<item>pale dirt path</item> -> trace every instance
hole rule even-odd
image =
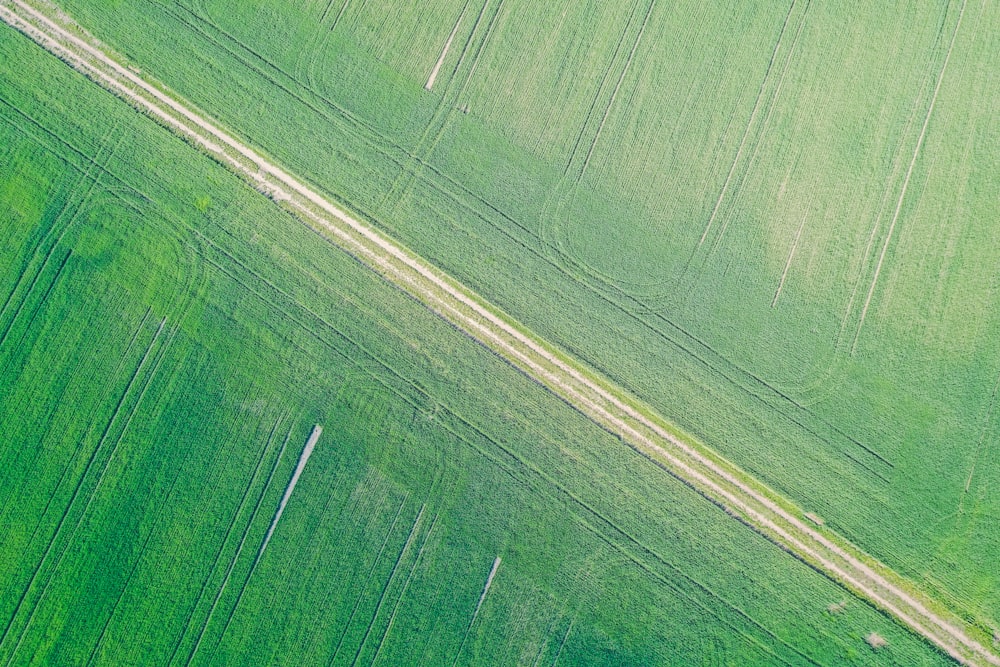
[[[893,616],[965,665],[1000,665],[1000,659],[968,634],[968,625],[915,589],[912,585],[841,538],[805,524],[795,506],[714,453],[681,437],[662,418],[622,389],[527,332],[480,297],[369,226],[353,218],[331,202],[160,88],[139,77],[112,57],[106,49],[65,17],[54,18],[21,0],[0,0],[0,17],[75,68],[196,145],[307,223],[327,233],[334,243],[425,304],[430,309],[559,396],[596,423],[611,432],[778,545]]]

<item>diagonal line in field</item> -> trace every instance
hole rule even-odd
[[[466,628],[463,638],[451,667],[456,667],[466,644],[472,628],[477,618],[481,608],[492,585],[492,583],[501,563],[502,559],[499,555],[494,559],[490,572],[487,577],[485,584],[470,621]]]
[[[910,583],[833,533],[808,526],[794,505],[713,452],[680,433],[631,394],[534,335],[468,289],[371,226],[350,216],[330,201],[166,91],[134,73],[82,29],[60,13],[57,20],[23,0],[0,0],[0,18],[79,71],[204,151],[348,253],[612,434],[757,532],[855,594],[883,610],[964,665],[1000,665],[1000,658],[968,634],[970,625],[919,592]]]
[[[697,245],[700,249],[705,241],[717,215],[728,190],[743,152],[764,98],[764,93],[771,78],[772,71],[777,60],[777,55],[781,48],[784,36],[788,28],[790,18],[799,0],[793,0],[785,17],[762,80],[757,92],[756,99],[736,153],[732,161],[726,178]]]
[[[468,8],[468,2],[466,2],[445,44],[441,54],[425,85],[425,90],[431,90],[441,67],[443,64],[448,53],[453,40],[465,15]]]
[[[801,221],[795,236],[782,273],[777,290],[770,306],[774,308],[779,298],[786,280],[787,275],[791,265],[803,230],[807,219],[809,215],[804,215]]]
[[[626,61],[607,104],[580,171],[576,181],[579,182],[585,173],[615,102],[617,96],[632,64],[653,10],[656,0],[650,0],[650,2]]]
[[[952,36],[941,68],[938,74],[935,87],[913,152],[885,239],[882,246],[875,270],[862,310],[852,346],[852,355],[855,353],[864,323],[875,292],[880,273],[898,221],[916,163],[921,150],[938,96],[963,18],[967,0],[963,0]]]

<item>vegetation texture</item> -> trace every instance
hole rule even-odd
[[[0,29],[0,350],[0,510],[9,529],[0,544],[0,659],[6,664],[943,664],[947,657],[741,523],[337,249],[213,160],[66,67],[12,28]],[[978,3],[838,10],[800,1],[750,11],[739,3],[434,3],[137,2],[124,4],[68,0],[61,6],[107,44],[327,195],[357,211],[563,349],[579,357],[899,573],[991,640],[1000,598],[995,394],[998,381],[995,236],[997,138],[989,123],[996,105],[997,8]]]

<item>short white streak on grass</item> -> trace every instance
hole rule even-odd
[[[796,234],[791,248],[775,295],[772,302],[771,307],[774,308],[780,296],[782,290],[785,283],[786,277],[795,254],[799,240],[805,224],[807,217],[804,215]]]
[[[613,434],[777,544],[793,553],[854,593],[889,613],[962,663],[1000,665],[1000,658],[965,631],[972,625],[916,590],[914,586],[840,537],[808,526],[789,502],[701,444],[682,435],[638,399],[528,331],[473,292],[377,230],[347,214],[323,196],[159,87],[130,71],[78,26],[69,32],[23,0],[0,0],[0,18],[110,91],[201,148],[265,194],[279,187],[293,197],[284,207],[309,226],[327,235],[331,242],[425,304],[431,310],[477,340]],[[212,146],[224,146],[219,153]]]
[[[456,35],[462,20],[464,17],[468,8],[468,2],[466,2],[454,27],[445,44],[441,54],[425,85],[425,90],[431,90],[440,69],[444,62],[453,40]]]
[[[296,468],[279,504],[278,509],[269,527],[268,531],[260,548],[257,559],[259,560],[271,538],[278,522],[305,466],[314,448],[316,443],[322,432],[322,427],[316,423],[299,458]]]
[[[898,199],[894,212],[876,267],[875,272],[866,297],[852,347],[852,356],[856,350],[861,331],[875,291],[877,282],[897,223],[908,188],[929,124],[961,24],[965,9],[967,0],[963,0],[952,36],[930,101]]]
[[[495,559],[478,602],[471,621],[473,624],[489,591],[495,576],[501,563],[502,558],[498,555]]]
[[[555,656],[553,661],[552,666],[553,667],[557,664],[565,645],[568,638],[574,626],[576,618],[574,617],[567,629],[562,639]]]
[[[484,586],[471,619],[467,627],[461,643],[453,663],[453,667],[457,664],[466,643],[469,635],[493,582],[495,576],[501,563],[501,557],[498,555],[495,559]]]

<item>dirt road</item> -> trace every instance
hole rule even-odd
[[[964,665],[1000,665],[1000,658],[971,636],[969,625],[924,595],[899,576],[825,528],[809,526],[793,504],[703,446],[678,432],[647,406],[588,367],[544,342],[461,284],[368,225],[352,217],[316,191],[222,129],[161,86],[146,81],[53,6],[14,0],[0,0],[0,18],[88,77],[197,146],[371,268],[381,276],[410,293],[438,315],[574,406],[577,410],[722,507],[727,512],[859,596],[892,615]]]

